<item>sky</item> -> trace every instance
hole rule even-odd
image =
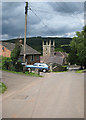
[[[74,37],[76,32],[77,31],[81,31],[84,25],[84,2],[35,2],[31,2],[27,5],[29,6],[28,8],[27,25],[27,37],[35,37],[39,36],[46,37]],[[2,4],[2,38],[3,40],[7,39],[12,39],[20,37],[24,37],[25,23],[25,3],[23,2],[5,2],[3,3]],[[1,27],[1,23],[0,25]]]

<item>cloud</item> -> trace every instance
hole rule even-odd
[[[54,11],[60,12],[62,14],[63,13],[67,14],[70,13],[68,14],[78,13],[82,13],[84,10],[84,3],[82,2],[83,3],[79,2],[57,2],[59,3],[55,2],[53,3],[49,3],[52,7]]]
[[[10,36],[14,36],[12,37],[19,36],[19,34],[24,32],[24,21],[25,23],[24,18],[24,3],[3,3],[2,6],[2,33],[4,34],[8,34]]]
[[[36,2],[38,3],[33,2],[31,3],[29,3],[29,8],[30,6],[31,10],[29,10],[27,20],[27,37],[32,36],[73,36],[73,34],[77,31],[81,31],[83,26],[84,16],[84,11],[83,6],[84,8],[84,3],[80,2],[81,3],[76,2],[78,3],[64,3],[56,2],[58,3],[52,2],[53,3],[49,2]],[[6,2],[2,4],[2,29],[3,39],[8,39],[18,37],[21,35],[21,37],[24,37],[24,32],[25,20],[25,16],[24,12],[25,3],[11,2],[6,3]]]

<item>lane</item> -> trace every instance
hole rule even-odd
[[[37,77],[38,78],[34,77],[28,76],[17,74],[7,72],[3,71],[2,74],[2,80],[6,85],[8,89],[7,90],[3,95],[3,97],[7,99],[7,97],[9,97],[13,94],[15,94],[22,89],[26,88],[28,85],[31,85],[29,84],[34,82],[35,84],[35,79],[37,83],[37,80],[41,79]]]
[[[41,90],[39,99],[36,106],[35,111],[33,114],[33,117],[48,117],[52,118],[50,117],[63,118],[74,118],[72,117],[76,118],[80,117],[83,118],[84,114],[83,116],[84,110],[84,81],[82,81],[83,79],[83,75],[81,78],[78,74],[78,78],[77,75],[74,73],[64,73],[65,75],[62,74],[60,77],[58,77],[56,81],[53,81],[53,87],[51,82],[51,87],[49,84],[49,87],[48,92],[46,87],[46,90],[43,85],[43,89]],[[44,95],[43,94],[44,91],[47,91]]]
[[[50,73],[44,74],[44,77],[40,78],[34,78],[36,79],[32,81],[34,82],[30,82],[29,85],[24,86],[24,88],[18,89],[17,88],[17,92],[13,94],[9,97],[6,99],[4,99],[5,95],[5,93],[3,97],[3,117],[12,118],[12,117],[17,118],[15,117],[24,118],[63,118],[83,118],[84,116],[84,74],[80,74],[72,72],[66,72],[62,73]],[[33,77],[30,79],[34,79]],[[24,80],[25,80],[25,78],[23,78]],[[23,83],[22,81],[21,85]],[[27,79],[26,77],[26,81]]]

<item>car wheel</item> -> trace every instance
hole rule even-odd
[[[43,69],[44,74],[47,70],[45,69]]]
[[[28,69],[29,73],[31,69],[29,67]]]

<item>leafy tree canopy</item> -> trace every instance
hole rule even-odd
[[[21,45],[19,39],[17,39],[15,45],[15,47],[11,53],[11,58],[13,62],[14,65],[16,62],[17,62],[20,55],[21,49]]]
[[[82,66],[86,67],[86,25],[81,32],[76,32],[76,37],[73,37],[73,38],[70,45],[71,49],[71,51],[69,55],[69,62],[72,64],[78,64]]]

